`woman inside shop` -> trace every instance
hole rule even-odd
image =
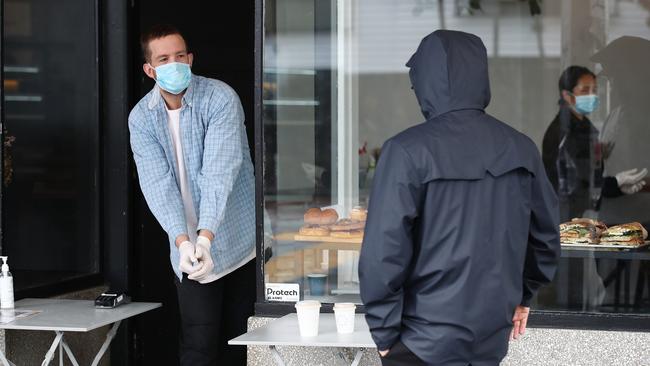
[[[562,222],[577,217],[589,217],[588,210],[598,211],[601,197],[615,197],[625,194],[634,194],[641,190],[645,184],[644,178],[647,174],[647,169],[640,170],[634,169],[621,172],[613,176],[604,176],[604,162],[613,148],[613,144],[603,144],[599,139],[599,132],[587,116],[599,107],[596,76],[588,68],[580,66],[569,66],[562,74],[559,80],[559,111],[545,133],[542,150],[546,172],[560,199],[560,214]]]

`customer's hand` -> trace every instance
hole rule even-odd
[[[191,242],[187,241],[182,241],[178,247],[180,254],[180,260],[179,267],[180,271],[188,274],[192,274],[196,272],[201,266],[195,266],[195,263],[197,263],[197,259],[195,255],[195,247]]]
[[[510,339],[513,340],[518,339],[520,335],[522,335],[525,333],[528,317],[531,308],[518,305],[515,310],[515,312],[512,320],[513,322],[513,329],[511,332]]]
[[[389,352],[390,350],[388,349],[386,350],[384,350],[378,351],[381,357],[385,357]]]
[[[201,266],[202,267],[187,278],[200,282],[206,278],[212,271],[214,267],[210,251],[211,243],[210,239],[200,234],[197,238],[195,249],[195,256]]]
[[[617,181],[619,188],[623,193],[628,195],[637,193],[645,186],[645,182],[643,178],[648,174],[648,170],[645,168],[640,171],[636,168],[618,173],[615,177]]]

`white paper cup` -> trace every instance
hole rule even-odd
[[[319,301],[311,300],[300,301],[295,304],[299,325],[300,335],[306,337],[318,336],[320,309],[321,305]]]
[[[355,313],[356,305],[352,303],[335,303],[334,308],[335,317],[336,321],[337,332],[344,334],[349,333],[353,333],[354,331]]]

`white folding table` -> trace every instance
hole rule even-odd
[[[353,333],[347,334],[339,334],[336,330],[334,314],[321,312],[319,322],[319,334],[314,337],[300,337],[297,315],[292,313],[271,322],[259,328],[250,331],[229,341],[229,345],[264,346],[268,346],[277,365],[284,366],[284,361],[276,346],[328,347],[339,348],[358,348],[350,366],[357,366],[362,358],[364,348],[376,348],[363,314],[355,314],[355,329]],[[336,355],[346,362],[351,362],[339,351]]]
[[[138,302],[122,305],[113,309],[95,309],[93,301],[85,300],[43,299],[23,299],[15,303],[15,310],[30,310],[39,311],[40,313],[24,318],[19,318],[9,323],[0,324],[0,329],[48,331],[56,332],[56,336],[45,356],[42,366],[47,365],[51,362],[58,346],[59,352],[59,364],[63,366],[63,352],[65,352],[74,366],[79,365],[64,338],[65,332],[88,332],[103,326],[113,324],[107,335],[106,339],[93,360],[92,366],[96,366],[108,348],[118,329],[121,321],[154,309],[160,307],[161,303],[148,303]],[[4,366],[15,365],[8,360],[0,350],[0,363]]]

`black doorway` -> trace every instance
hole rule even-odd
[[[249,144],[253,148],[254,44],[255,0],[220,2],[191,1],[181,2],[166,0],[141,0],[135,2],[133,33],[131,39],[132,48],[133,86],[134,104],[153,87],[153,82],[142,73],[142,59],[139,47],[140,32],[157,23],[173,24],[185,34],[190,51],[194,53],[193,73],[221,80],[233,87],[238,94],[244,107]],[[178,348],[179,320],[177,300],[173,280],[173,273],[170,267],[167,235],[161,228],[149,210],[140,191],[133,167],[133,263],[132,294],[136,300],[163,302],[163,309],[139,318],[133,322],[134,358],[136,365],[167,365],[178,364]]]

